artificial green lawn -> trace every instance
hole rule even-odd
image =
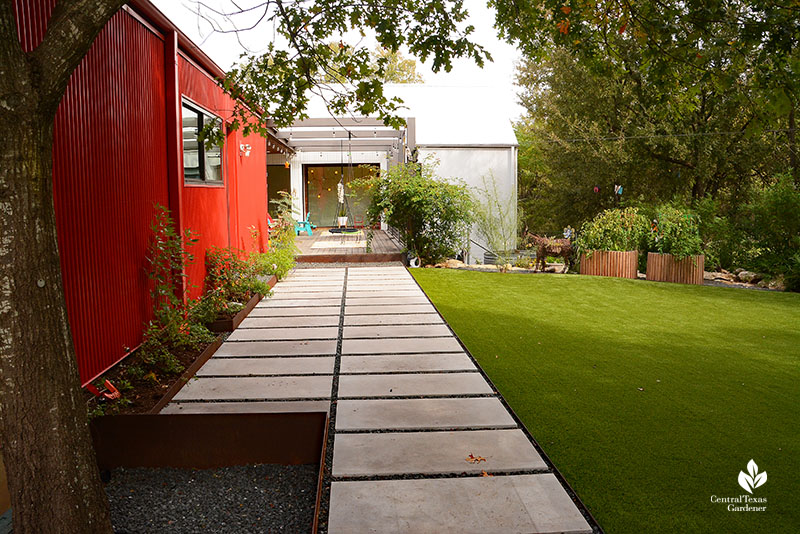
[[[800,376],[800,295],[571,275],[526,275],[415,268],[416,279],[607,533],[676,532],[797,532],[800,527]],[[711,504],[710,497],[744,495],[736,479],[751,457],[768,476],[768,482],[754,491],[754,497],[768,497],[766,512],[728,512],[725,504]]]

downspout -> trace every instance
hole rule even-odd
[[[176,31],[172,30],[165,33],[164,39],[165,69],[165,98],[166,120],[168,206],[178,234],[182,242],[184,238],[183,207],[182,131],[181,112],[181,97],[178,73],[178,35]],[[186,289],[186,276],[181,276],[176,292],[179,298],[184,298]]]

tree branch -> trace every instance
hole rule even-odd
[[[123,0],[59,0],[54,7],[45,36],[41,44],[29,54],[30,59],[39,83],[42,112],[54,114],[60,102],[71,74],[89,50],[95,39],[108,21],[127,2]]]
[[[19,72],[24,69],[25,55],[20,43],[16,26],[16,20],[14,15],[13,2],[5,0],[0,2],[0,96],[5,97],[12,89],[8,86],[15,78],[14,73]],[[7,103],[4,107],[8,107]]]

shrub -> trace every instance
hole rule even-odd
[[[590,221],[584,223],[576,241],[576,247],[579,253],[589,253],[593,250],[614,251],[628,251],[642,248],[647,230],[647,221],[637,208],[626,208],[605,210]]]
[[[775,184],[757,193],[748,207],[749,215],[746,230],[752,238],[757,251],[748,266],[757,270],[774,275],[784,275],[787,289],[800,290],[800,193],[788,175],[780,175]]]
[[[397,165],[373,177],[354,181],[354,186],[365,188],[370,200],[367,216],[371,224],[378,224],[382,219],[400,232],[403,242],[410,253],[419,257],[423,263],[435,263],[445,258],[454,256],[467,247],[469,233],[473,219],[472,212],[473,203],[468,188],[462,183],[450,183],[436,176],[436,163],[429,159],[422,163],[414,162]]]
[[[649,233],[647,235],[647,251],[674,255],[678,260],[690,256],[703,254],[703,248],[699,228],[699,219],[695,214],[687,210],[679,209],[669,205],[663,205],[656,208]]]
[[[251,258],[254,263],[253,267],[257,275],[268,277],[274,275],[281,281],[295,266],[295,252],[289,249],[275,247],[263,253],[252,253]]]
[[[206,252],[206,266],[207,270],[205,284],[207,297],[228,302],[234,302],[245,303],[256,294],[266,295],[271,291],[266,283],[258,278],[255,268],[255,263],[250,257],[246,260],[242,258],[243,253],[237,249],[213,247]]]
[[[743,230],[740,224],[737,224],[730,214],[723,211],[719,202],[709,197],[707,197],[695,203],[694,209],[698,215],[699,223],[699,229],[704,253],[706,257],[705,262],[708,269],[732,269],[737,266],[747,263],[747,259],[753,255],[753,249],[751,241]]]

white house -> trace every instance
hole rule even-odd
[[[385,169],[394,164],[407,161],[416,150],[419,161],[430,155],[439,160],[438,175],[445,179],[458,178],[477,191],[493,188],[512,221],[516,218],[517,194],[517,142],[510,120],[490,88],[480,87],[455,87],[420,84],[390,84],[385,87],[386,94],[401,97],[406,108],[400,113],[407,118],[407,126],[401,130],[389,128],[376,119],[367,117],[331,117],[321,100],[311,102],[309,117],[278,133],[295,152],[291,157],[269,155],[268,166],[269,195],[271,199],[281,190],[293,192],[297,218],[304,218],[310,212],[310,220],[320,226],[335,226],[337,200],[336,186],[342,176],[348,180],[368,172],[359,166],[369,165]],[[470,256],[481,259],[486,242],[473,230]],[[349,200],[353,219],[357,224],[363,217],[364,203],[355,198]]]

